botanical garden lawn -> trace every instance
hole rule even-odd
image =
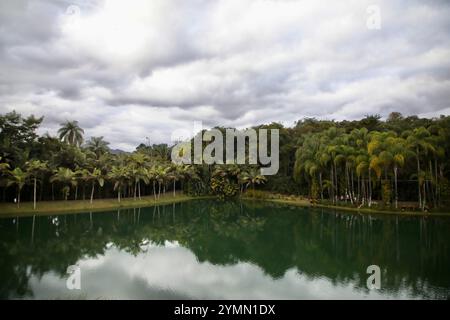
[[[250,200],[267,201],[279,203],[295,205],[299,206],[308,207],[324,208],[333,209],[341,211],[347,211],[355,213],[374,214],[387,214],[391,215],[414,216],[446,216],[450,217],[450,211],[434,211],[430,212],[416,211],[404,211],[392,209],[370,208],[365,207],[361,208],[339,205],[319,204],[321,203],[313,204],[308,200],[300,197],[292,196],[285,196],[268,192],[261,192],[260,190],[259,194],[264,194],[264,197],[248,197],[244,195],[243,199]]]
[[[89,199],[85,200],[49,201],[45,201],[37,202],[37,207],[35,211],[33,208],[33,202],[22,202],[19,209],[16,204],[12,203],[0,203],[0,217],[15,216],[38,214],[40,215],[66,213],[71,212],[77,213],[81,211],[98,211],[106,209],[114,209],[151,206],[155,204],[165,204],[203,198],[207,197],[193,197],[178,193],[174,196],[172,192],[168,192],[165,194],[161,194],[160,198],[155,200],[153,195],[149,196],[141,197],[141,200],[132,198],[122,198],[120,202],[118,202],[117,198],[101,199],[94,199],[93,203],[91,204]]]

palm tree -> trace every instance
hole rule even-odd
[[[122,190],[127,184],[129,178],[128,173],[128,168],[124,166],[113,166],[110,173],[109,172],[108,178],[114,181],[114,190],[117,190],[118,196],[118,202],[122,201],[121,200],[121,194]]]
[[[67,122],[61,124],[61,128],[58,131],[59,138],[63,141],[71,145],[78,146],[80,146],[83,142],[83,138],[84,130],[78,125],[78,121],[65,121]]]
[[[405,139],[398,137],[392,137],[387,139],[387,148],[392,156],[392,161],[394,177],[394,182],[395,204],[395,208],[398,208],[398,173],[399,169],[403,167],[405,163],[407,158],[411,156],[412,153],[408,150]]]
[[[99,136],[101,137],[91,137],[86,143],[86,148],[94,153],[99,160],[100,156],[108,152],[109,150],[109,142],[105,141],[103,136]]]
[[[11,171],[9,171],[9,180],[8,178],[7,186],[16,185],[17,187],[17,206],[19,209],[20,205],[20,197],[22,188],[25,186],[28,176],[27,172],[24,171],[18,167]]]
[[[132,178],[134,181],[134,200],[136,200],[136,194],[138,191],[138,195],[140,201],[141,199],[141,189],[140,182],[143,181],[146,185],[149,183],[148,172],[147,174],[147,169],[142,167],[137,167],[139,168],[129,168],[129,174]]]
[[[424,210],[425,206],[425,201],[426,195],[424,187],[423,200],[421,190],[423,185],[424,179],[423,180],[424,174],[421,170],[421,166],[420,159],[422,155],[428,153],[428,151],[433,151],[435,150],[432,144],[429,143],[428,139],[430,135],[429,131],[425,127],[420,127],[415,129],[412,131],[406,131],[402,134],[406,137],[406,142],[409,149],[415,154],[417,167],[418,193],[419,202],[419,206]]]
[[[54,173],[54,174],[51,178],[50,176],[50,181],[51,183],[56,182],[63,184],[63,188],[62,191],[64,199],[65,200],[67,200],[70,191],[70,187],[77,186],[76,174],[71,169],[67,168],[59,167]]]
[[[369,165],[369,156],[363,151],[357,156],[356,161],[356,171],[357,177],[361,180],[360,187],[360,198],[363,206],[367,201],[368,205],[370,202],[370,198],[369,200],[370,194],[369,195],[370,184],[370,178],[368,183],[366,186],[365,179],[365,173],[369,174],[370,170]]]
[[[267,181],[266,177],[260,174],[257,169],[253,168],[248,173],[247,178],[248,180],[247,184],[252,186],[253,191],[255,187],[255,185],[263,184]]]
[[[237,180],[238,180],[240,195],[241,193],[241,196],[244,191],[244,186],[248,183],[249,179],[249,176],[247,171],[242,170],[237,176]]]
[[[95,184],[98,183],[100,187],[103,187],[104,183],[104,178],[100,170],[96,168],[95,168],[91,171],[93,172],[88,172],[88,178],[91,182],[92,180],[92,186],[90,200],[91,205],[93,202],[94,192],[95,188]]]
[[[33,199],[33,208],[36,209],[36,202],[37,180],[39,175],[48,170],[48,167],[47,162],[38,160],[31,160],[33,161],[28,161],[26,164],[26,170],[28,175],[33,178],[33,183],[34,187],[33,188],[34,192]]]
[[[161,187],[165,182],[167,178],[170,167],[157,166],[153,168],[154,180],[155,181],[158,183],[158,200],[160,197],[161,191]]]
[[[178,181],[182,176],[181,169],[182,168],[176,165],[172,165],[174,166],[171,166],[167,175],[167,178],[173,182],[173,195],[175,198],[176,194],[176,181]]]

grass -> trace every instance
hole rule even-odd
[[[174,197],[172,192],[161,195],[160,199],[155,200],[153,195],[142,197],[142,200],[131,198],[122,198],[120,203],[117,198],[101,199],[95,199],[91,205],[90,200],[47,201],[37,202],[37,207],[34,211],[32,202],[25,202],[20,204],[20,208],[17,207],[17,204],[11,203],[0,203],[0,217],[20,216],[24,216],[37,214],[42,215],[52,215],[62,213],[76,213],[86,211],[103,211],[109,209],[141,207],[151,206],[157,204],[166,204],[191,200],[194,199],[205,198],[207,197],[191,197],[178,192]]]
[[[321,203],[313,204],[307,199],[301,197],[284,195],[261,191],[254,192],[248,192],[250,195],[244,194],[243,199],[252,200],[258,200],[295,205],[305,207],[325,208],[358,213],[373,214],[371,213],[392,215],[413,216],[445,216],[450,217],[450,212],[432,211],[433,212],[413,211],[404,211],[392,209],[370,208],[365,207],[361,208],[339,205],[319,204]]]
[[[102,211],[110,209],[141,207],[151,206],[157,204],[166,204],[204,198],[211,198],[211,196],[196,197],[185,195],[180,192],[173,196],[172,192],[161,195],[160,199],[155,200],[153,195],[142,197],[142,200],[131,198],[122,198],[120,204],[116,198],[102,199],[94,199],[92,204],[87,200],[49,201],[38,202],[36,210],[33,210],[33,202],[25,202],[20,204],[20,209],[16,204],[10,203],[0,203],[0,217],[25,216],[37,214],[40,215],[50,215],[70,213]],[[358,213],[373,214],[371,213],[411,216],[446,216],[450,217],[450,212],[442,212],[402,211],[393,209],[363,208],[324,204],[311,204],[309,200],[301,197],[284,195],[261,191],[249,191],[241,197],[245,200],[259,200],[308,207],[325,208]]]

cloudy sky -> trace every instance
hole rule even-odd
[[[279,120],[288,126],[304,116],[333,119],[353,119],[376,113],[386,116],[390,111],[431,116],[450,113],[450,1],[380,0],[345,0],[339,1],[295,0],[126,0],[73,1],[53,0],[1,0],[0,5],[0,114],[15,110],[25,115],[32,114],[46,117],[40,132],[55,133],[60,123],[66,120],[78,120],[88,136],[103,136],[116,148],[132,150],[148,136],[151,143],[169,142],[172,130],[192,127],[192,121],[202,121],[207,128],[218,124],[241,127]],[[380,29],[376,28],[377,11],[370,5],[376,5],[380,14]]]

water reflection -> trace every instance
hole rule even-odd
[[[232,299],[401,298],[446,298],[450,293],[449,220],[433,218],[373,217],[365,215],[353,215],[258,203],[240,203],[212,201],[207,200],[168,205],[159,207],[126,209],[103,213],[5,219],[0,220],[0,298],[110,298],[155,299],[188,298]],[[382,290],[370,292],[366,287],[366,267],[372,264],[378,264],[382,270]],[[66,290],[67,266],[78,264],[82,272],[82,291]]]

